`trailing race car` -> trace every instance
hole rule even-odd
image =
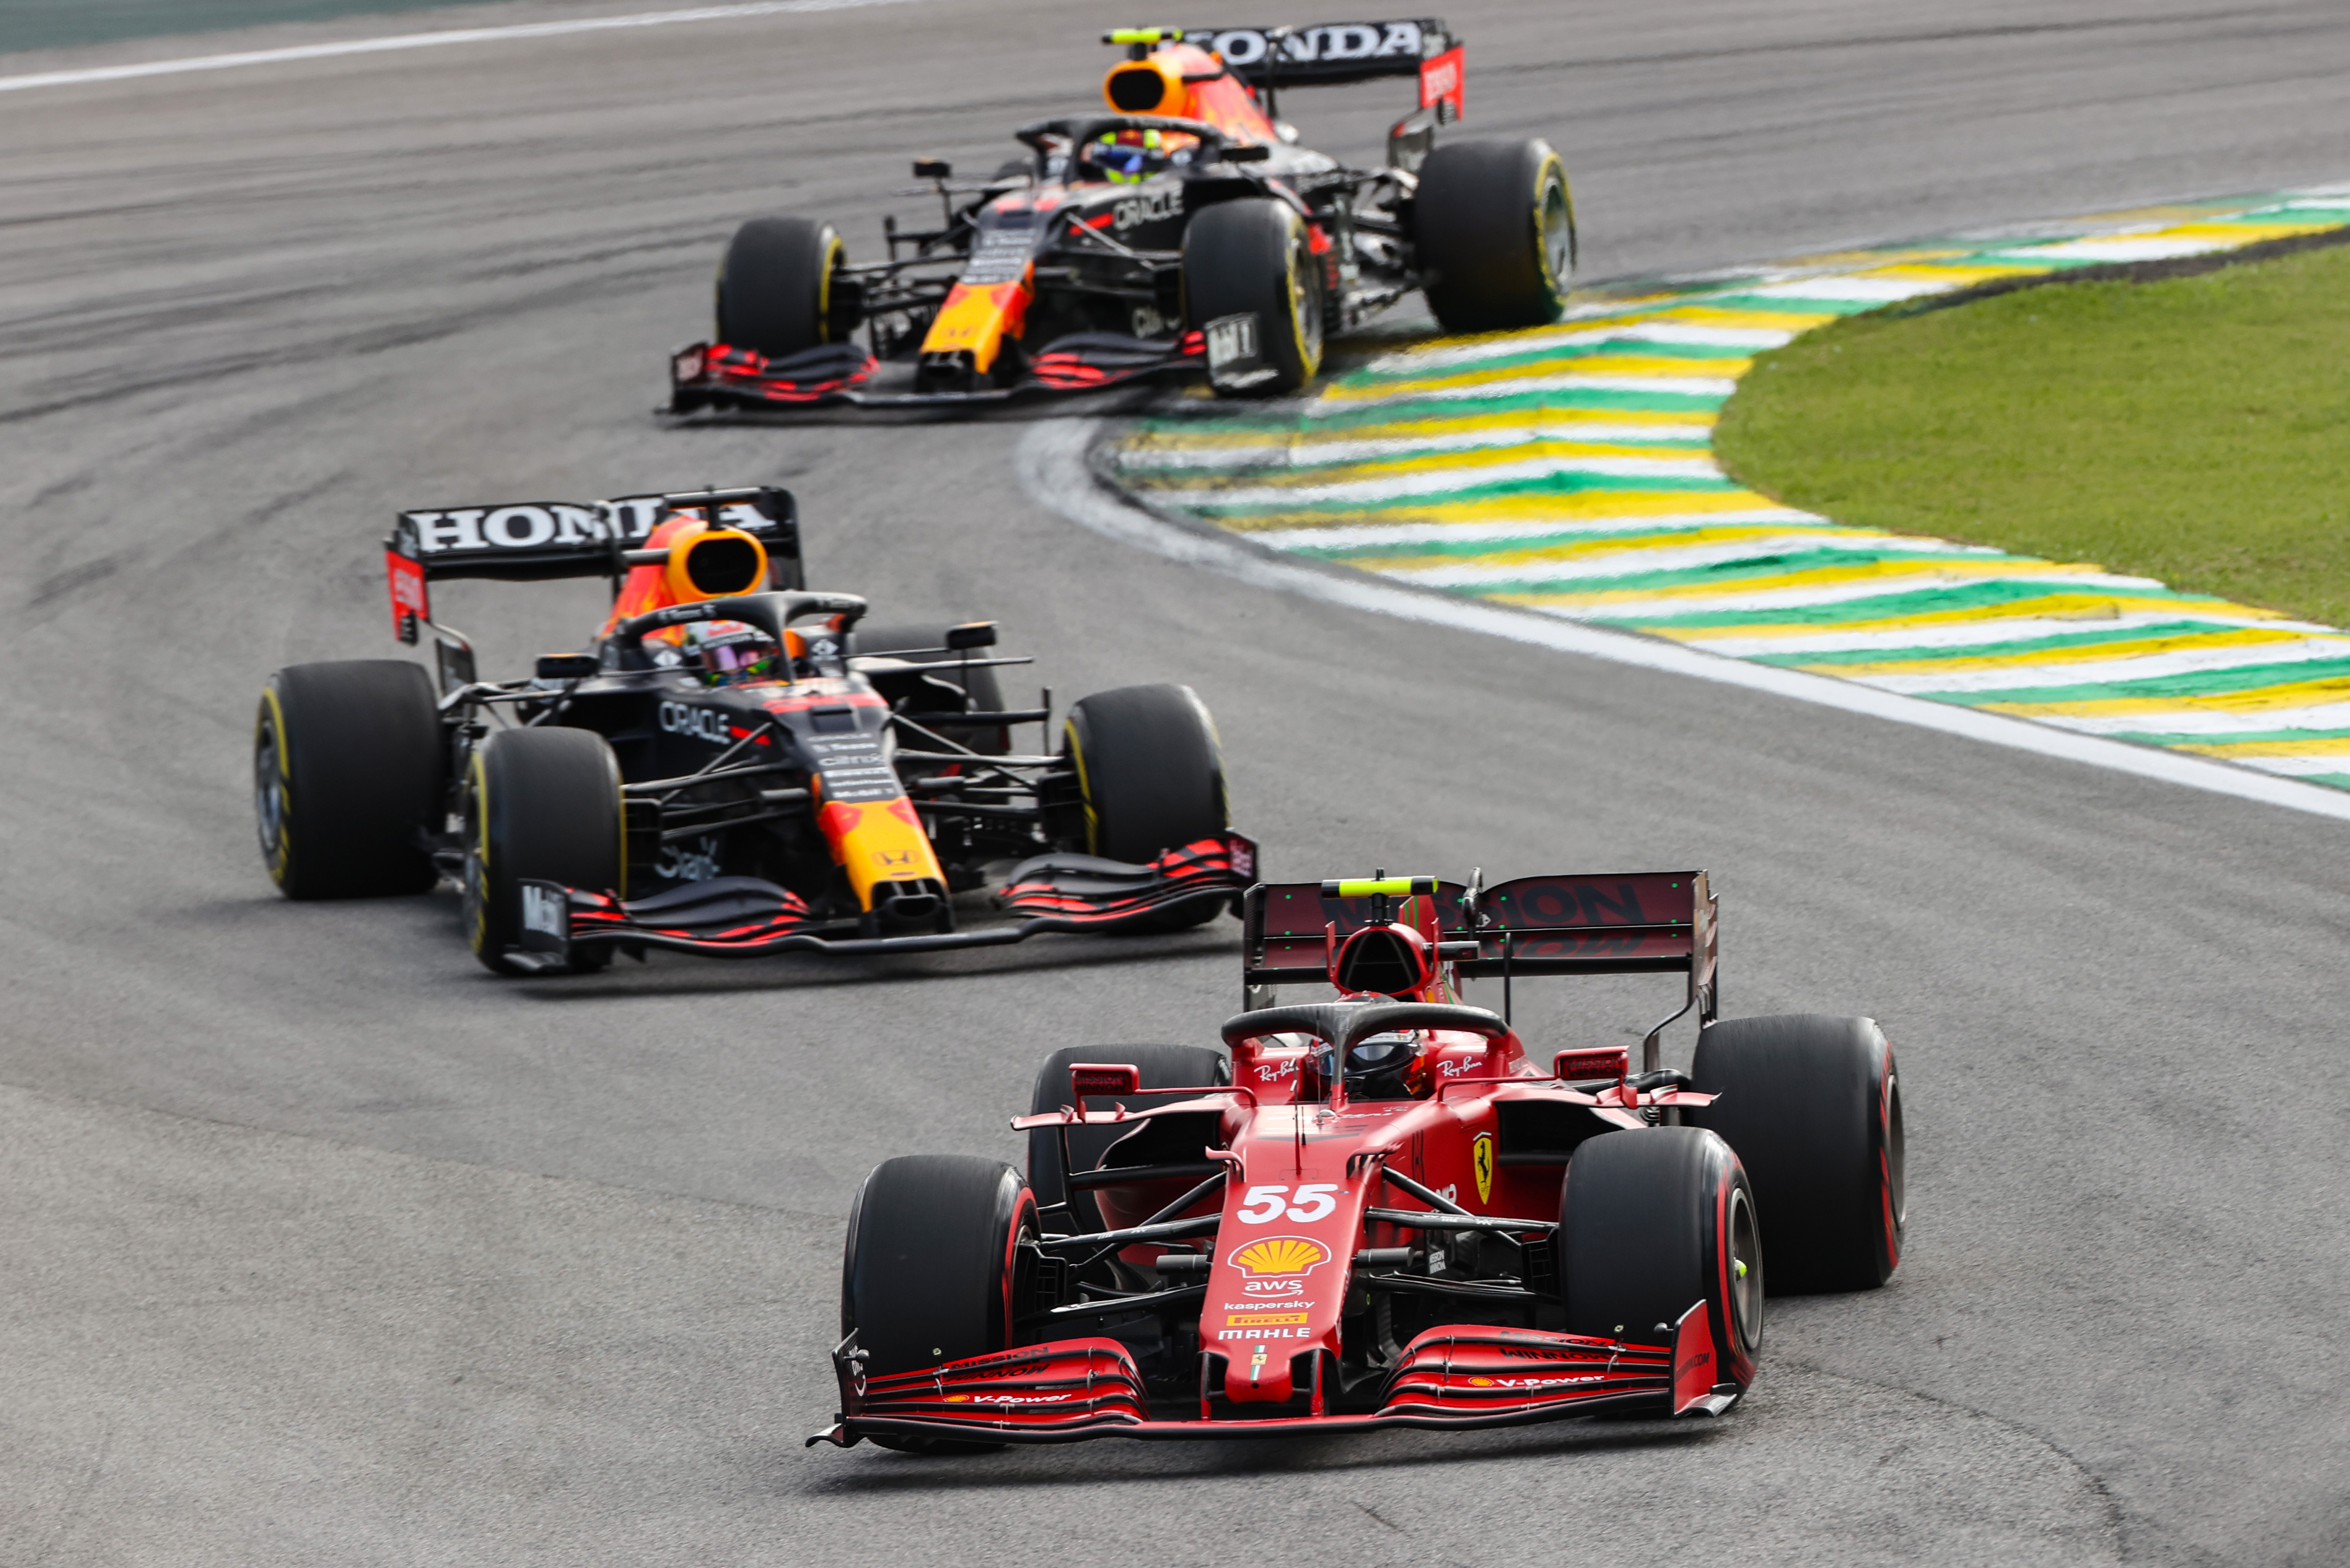
[[[271,676],[259,707],[255,757],[261,846],[273,879],[294,898],[424,892],[444,876],[459,882],[472,950],[498,973],[590,970],[655,947],[730,958],[790,951],[867,952],[997,945],[1050,930],[1164,930],[1199,925],[1235,904],[1255,870],[1255,846],[1228,828],[1221,752],[1207,710],[1189,687],[1153,684],[1096,693],[1069,707],[1057,753],[1021,754],[1011,746],[1016,726],[1054,727],[1049,691],[1035,709],[1006,708],[995,671],[1029,659],[974,656],[996,642],[994,623],[868,628],[863,597],[805,590],[794,498],[773,488],[403,513],[386,545],[395,628],[405,642],[434,633],[441,689],[406,660],[354,660],[290,666]],[[442,577],[532,579],[610,575],[616,602],[589,651],[542,657],[529,680],[482,682],[468,641],[432,618],[429,583]],[[990,887],[1002,919],[959,929],[953,895]]]
[[[1536,877],[1491,887],[1409,877],[1258,886],[1245,897],[1244,974],[1252,1004],[1283,983],[1328,980],[1336,1001],[1253,1007],[1222,1025],[1224,1049],[1177,1044],[1061,1050],[1043,1064],[1028,1116],[1028,1170],[968,1156],[894,1158],[874,1168],[858,1191],[847,1231],[837,1423],[809,1440],[919,1449],[1113,1436],[1174,1438],[1380,1426],[1478,1427],[1602,1412],[1720,1415],[1750,1387],[1762,1336],[1766,1249],[1774,1292],[1874,1288],[1896,1269],[1906,1221],[1902,1109],[1892,1050],[1873,1020],[1805,1015],[1716,1021],[1716,901],[1699,873]],[[1506,1016],[1458,1002],[1462,978],[1528,976],[1685,972],[1687,1000],[1647,1037],[1638,1073],[1623,1047],[1562,1049],[1537,1065]],[[1693,1010],[1701,1026],[1691,1072],[1660,1066],[1660,1032]]]
[[[1541,140],[1434,143],[1437,128],[1459,119],[1463,104],[1463,47],[1440,20],[1406,19],[1287,28],[1131,28],[1104,35],[1128,51],[1103,86],[1108,110],[1035,121],[1014,133],[1029,151],[983,183],[953,183],[949,163],[920,159],[913,172],[934,182],[942,213],[936,228],[886,227],[888,260],[854,264],[832,225],[808,215],[754,218],[733,235],[717,274],[715,337],[671,356],[672,410],[827,403],[914,404],[998,400],[1027,392],[1090,390],[1151,376],[1204,371],[1217,393],[1263,395],[1294,391],[1315,375],[1326,343],[1417,288],[1451,332],[1542,326],[1563,314],[1576,249],[1571,195],[1560,157]],[[1360,171],[1295,144],[1296,131],[1275,117],[1281,88],[1415,77],[1420,107],[1391,130],[1386,167]]]

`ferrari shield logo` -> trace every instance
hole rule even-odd
[[[1471,1165],[1480,1204],[1490,1201],[1494,1166],[1494,1139],[1491,1134],[1478,1134],[1472,1141]]]

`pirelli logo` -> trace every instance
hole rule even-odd
[[[1309,1314],[1302,1311],[1284,1313],[1267,1314],[1228,1314],[1224,1324],[1227,1328],[1243,1327],[1263,1327],[1306,1324]]]

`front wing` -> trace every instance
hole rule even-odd
[[[1064,336],[1031,361],[1028,372],[1016,382],[963,391],[885,391],[871,385],[882,367],[869,352],[856,344],[829,345],[782,358],[771,358],[752,349],[721,344],[692,343],[671,356],[671,414],[684,414],[706,408],[776,410],[836,405],[883,408],[942,407],[1003,402],[1037,395],[1101,390],[1151,378],[1204,371],[1207,364],[1203,334],[1193,329],[1170,343],[1101,332]]]
[[[1482,1428],[1618,1411],[1684,1416],[1721,1414],[1743,1393],[1738,1385],[1714,1383],[1708,1309],[1701,1302],[1681,1315],[1669,1347],[1531,1329],[1458,1324],[1427,1330],[1405,1348],[1376,1411],[1230,1419],[1191,1419],[1153,1418],[1141,1374],[1123,1344],[1107,1337],[1061,1341],[868,1379],[853,1334],[833,1352],[843,1407],[834,1425],[806,1439],[847,1447],[870,1436],[923,1437],[960,1441],[1045,1443],[1112,1436],[1159,1439],[1261,1436],[1389,1427]]]
[[[1007,945],[1046,932],[1145,930],[1204,904],[1228,904],[1256,877],[1257,846],[1243,835],[1229,833],[1168,851],[1146,866],[1073,855],[1039,857],[1017,867],[995,897],[1000,909],[1021,919],[1014,923],[962,930],[883,936],[851,935],[855,928],[816,916],[798,896],[769,881],[746,876],[712,878],[636,900],[536,879],[523,882],[522,948],[504,956],[525,969],[566,969],[575,950],[657,948],[723,958],[752,958],[801,951],[847,955],[922,951]]]

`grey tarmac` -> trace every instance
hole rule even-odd
[[[1090,98],[1105,59],[1098,5],[910,3],[0,94],[0,832],[7,870],[0,950],[0,1561],[11,1563],[2323,1563],[2350,1555],[2343,950],[2350,907],[2335,824],[1674,677],[1337,611],[1141,555],[1034,504],[1014,472],[1024,419],[658,427],[660,356],[702,328],[717,249],[740,217],[785,208],[832,215],[867,254],[912,154],[992,169],[1014,123]],[[1727,1420],[1171,1446],[1099,1443],[951,1461],[800,1449],[828,1416],[840,1219],[863,1171],[893,1152],[1000,1153],[1038,1058],[1070,1042],[1206,1037],[1238,1002],[1231,924],[1160,944],[1088,940],[911,961],[722,966],[664,959],[577,982],[494,981],[463,951],[451,897],[296,908],[275,898],[253,849],[246,749],[259,681],[286,661],[391,652],[374,541],[398,506],[619,493],[709,482],[795,485],[818,584],[870,592],[893,618],[996,617],[1059,700],[1138,680],[1191,683],[1219,717],[1238,812],[1279,874],[1705,866],[1723,894],[1726,1011],[1869,1012],[1899,1047],[1911,1115],[1912,1249],[1885,1293],[1775,1302],[1756,1394]],[[2350,178],[2350,12],[2314,0],[2221,7],[2182,1],[1490,4],[1445,7],[1471,45],[1470,130],[1550,135],[1575,171],[1590,275],[1681,268],[2194,195]],[[525,3],[0,57],[0,74],[660,6]],[[465,587],[442,601],[494,669],[581,642],[601,603],[592,586]],[[1551,992],[1527,1012],[1557,1044],[1615,1042],[1665,1012],[1659,990],[1626,981]],[[1367,157],[1397,105],[1377,87],[1288,106],[1318,144]]]

